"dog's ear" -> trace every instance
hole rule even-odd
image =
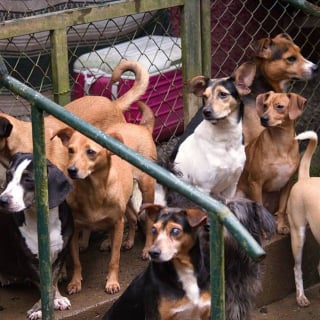
[[[234,73],[235,83],[235,85],[240,96],[248,95],[251,91],[250,87],[253,83],[256,72],[256,64],[255,64],[251,62],[244,62],[239,68],[238,67]]]
[[[265,93],[259,94],[256,98],[256,108],[259,116],[260,116],[264,113],[265,109],[265,102],[271,93],[273,93],[273,91],[270,91]]]
[[[48,191],[49,205],[49,209],[55,208],[56,207],[62,203],[66,198],[72,187],[69,181],[62,171],[60,170],[54,165],[49,161],[47,161],[48,175]]]
[[[272,51],[271,47],[272,43],[272,39],[268,38],[264,38],[259,40],[258,40],[254,46],[253,47],[254,51],[254,55],[257,57],[265,59],[270,59],[272,55]]]
[[[51,140],[55,138],[57,135],[60,138],[63,145],[66,146],[68,145],[71,137],[75,131],[74,129],[70,127],[66,127],[66,128],[60,130],[55,133],[51,138]]]
[[[203,76],[197,76],[188,81],[188,89],[189,93],[193,93],[195,95],[199,97],[203,97],[203,93],[208,86],[208,84],[209,78],[207,78]]]
[[[165,207],[163,207],[163,206],[151,203],[145,203],[143,204],[142,204],[140,209],[139,211],[139,215],[142,211],[146,210],[147,213],[149,217],[153,222],[156,221],[156,220],[160,213]]]
[[[184,209],[189,225],[194,228],[204,224],[207,222],[207,215],[203,210],[199,209]]]
[[[9,137],[12,131],[13,127],[13,126],[10,121],[6,118],[4,117],[0,117],[0,136],[1,138],[5,138]]]
[[[124,144],[124,139],[120,132],[116,131],[109,131],[107,132],[106,132],[109,136],[117,140],[123,144]],[[111,151],[112,150],[106,149],[107,150],[107,154],[111,155],[115,155],[116,154]]]
[[[296,119],[301,115],[304,109],[307,99],[297,94],[293,93],[288,93],[287,96],[288,96],[290,101],[289,106],[289,117],[291,120],[295,120]]]
[[[281,33],[279,34],[272,39],[274,40],[283,39],[287,40],[291,42],[293,42],[293,40],[291,36],[289,34],[285,33]]]

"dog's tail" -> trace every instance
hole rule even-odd
[[[152,135],[153,131],[155,123],[155,117],[153,112],[151,108],[143,102],[142,101],[138,101],[138,107],[142,115],[140,122],[140,125],[145,126]]]
[[[309,139],[309,142],[307,147],[300,161],[298,176],[298,180],[301,179],[309,178],[310,176],[310,166],[313,154],[317,146],[318,139],[317,134],[316,132],[312,131],[305,131],[296,136],[295,140],[304,140]]]
[[[124,94],[115,101],[116,103],[122,111],[128,110],[131,104],[136,101],[145,93],[149,83],[149,74],[145,67],[136,61],[132,61],[122,60],[115,68],[113,71],[111,80],[113,84],[118,81],[123,73],[127,71],[132,71],[135,75],[135,81],[131,89]]]

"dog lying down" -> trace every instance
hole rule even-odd
[[[35,200],[34,186],[34,171],[32,154],[24,153],[17,153],[13,157],[6,174],[6,180],[4,190],[0,195],[0,285],[5,286],[15,283],[19,283],[32,282],[40,291],[38,240],[37,235],[37,218],[34,204]],[[48,175],[49,217],[50,255],[51,255],[54,301],[54,310],[61,310],[69,309],[71,305],[68,298],[61,296],[57,284],[60,272],[63,265],[73,230],[73,223],[71,214],[65,202],[66,197],[70,190],[71,186],[64,174],[47,160]],[[38,319],[42,318],[41,304],[41,299],[27,312],[28,319]]]
[[[209,319],[211,298],[210,293],[209,238],[209,226],[206,213],[189,200],[176,193],[170,192],[167,201],[171,207],[155,206],[157,213],[150,216],[154,223],[152,228],[153,238],[153,244],[149,252],[151,261],[146,269],[134,279],[125,291],[104,316],[103,320],[133,319],[138,320],[153,320],[157,319],[166,320],[172,319],[179,320],[196,320]],[[226,320],[250,320],[254,304],[254,300],[261,287],[261,264],[249,258],[245,252],[234,238],[226,230],[225,237],[226,315]],[[240,199],[231,201],[220,199],[228,206],[257,241],[262,244],[262,230],[270,236],[275,233],[275,225],[273,217],[265,208],[250,200]]]

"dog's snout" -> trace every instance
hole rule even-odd
[[[260,117],[260,121],[262,126],[268,126],[269,116],[266,114],[265,114]]]
[[[156,247],[152,247],[149,251],[149,256],[150,254],[151,259],[157,260],[160,256],[161,255],[161,251],[160,249]]]
[[[71,178],[76,178],[77,176],[78,170],[76,166],[71,166],[67,169],[68,171],[68,173]]]
[[[204,107],[202,113],[203,111],[203,114],[204,118],[209,119],[212,115],[212,109],[209,107]]]

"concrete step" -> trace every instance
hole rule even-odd
[[[303,309],[299,308],[295,302],[293,268],[293,259],[291,253],[290,236],[276,236],[265,244],[267,256],[263,262],[263,291],[258,295],[256,303],[257,307],[255,320],[269,319],[274,320],[280,319],[309,320],[314,320],[313,315],[316,314],[319,320],[320,310],[318,286],[310,291],[311,307]],[[142,240],[138,235],[135,247],[129,251],[123,251],[121,255],[120,278],[121,290],[119,294],[109,295],[104,292],[105,278],[109,256],[109,252],[99,252],[100,239],[94,239],[86,252],[81,253],[81,260],[83,264],[83,290],[78,294],[70,296],[72,306],[70,310],[55,312],[55,320],[69,320],[73,319],[82,320],[100,319],[105,312],[126,287],[135,275],[145,268],[147,262],[141,260],[140,255],[143,244]],[[25,320],[25,313],[40,296],[33,287],[15,286],[16,287],[0,288],[0,319],[13,320]],[[308,232],[305,246],[303,264],[305,287],[311,287],[320,281],[316,268],[319,258],[319,247],[310,232]],[[66,282],[60,285],[62,294],[66,296]],[[282,305],[284,309],[282,313],[278,310]],[[274,316],[279,314],[278,319]]]

